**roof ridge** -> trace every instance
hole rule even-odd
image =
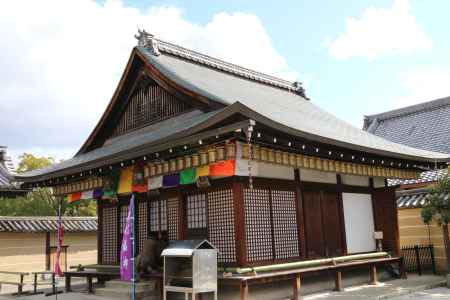
[[[52,220],[57,220],[59,216],[0,216],[1,221],[2,220],[15,220],[19,221],[32,220],[39,220],[43,221]],[[62,220],[78,221],[93,220],[97,220],[98,218],[99,217],[91,216],[62,216]]]
[[[443,106],[450,105],[450,96],[440,98],[433,100],[424,102],[417,104],[404,107],[388,111],[382,113],[364,116],[364,118],[370,122],[377,118],[380,122],[381,121],[392,118],[408,115],[427,110],[431,110],[439,108]]]
[[[291,81],[280,78],[225,61],[175,44],[156,38],[152,34],[148,33],[144,30],[142,30],[135,36],[139,41],[138,46],[140,46],[150,50],[152,54],[158,56],[162,52],[176,56],[185,59],[225,72],[248,79],[287,90],[298,94],[308,100],[301,82],[295,81]]]

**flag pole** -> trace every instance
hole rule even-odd
[[[136,299],[136,270],[135,258],[136,252],[135,231],[135,201],[134,192],[132,195],[133,204],[131,208],[132,210],[131,215],[132,227],[131,225],[132,234],[132,238],[131,236],[132,242],[132,300]]]
[[[61,217],[62,197],[60,197],[58,203],[58,222],[57,239],[58,263],[59,265],[59,259],[61,248],[61,230],[62,222]],[[55,294],[55,299],[58,300],[58,295],[57,284],[55,279],[56,275],[54,273],[52,274],[53,278],[53,284],[56,286],[53,286],[53,287]]]

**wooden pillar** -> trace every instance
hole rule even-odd
[[[294,300],[298,300],[300,299],[301,285],[301,277],[299,273],[298,272],[295,276],[293,284],[293,298]]]
[[[340,271],[336,271],[335,274],[335,291],[342,291],[342,272]]]
[[[247,300],[248,298],[248,283],[244,280],[240,282],[240,300]]]
[[[301,187],[301,181],[299,169],[295,169],[294,174],[296,186],[296,201],[297,221],[298,237],[299,247],[299,251],[300,257],[305,258],[306,256],[306,241],[305,226],[305,222],[303,206],[303,197]]]
[[[103,254],[103,209],[101,202],[101,200],[98,200],[97,205],[97,256],[97,262],[98,264],[102,264],[103,260],[102,254]]]
[[[118,202],[115,204],[114,204],[116,207],[116,230],[117,234],[116,245],[116,261],[120,266],[120,254],[122,238],[120,230],[121,215],[121,211],[120,200],[118,197]]]
[[[343,190],[342,179],[340,174],[336,174],[337,183],[338,197],[338,209],[341,228],[340,233],[341,231],[341,239],[342,243],[343,255],[347,255],[347,243],[346,238],[345,221],[343,203]]]
[[[400,256],[400,244],[398,222],[397,205],[395,195],[395,188],[391,187],[386,188],[375,188],[372,193],[374,217],[375,217],[375,227],[377,231],[383,231],[383,250],[393,252],[395,256]]]
[[[236,181],[233,182],[233,191],[234,221],[235,225],[236,245],[236,254],[237,262],[238,266],[243,267],[247,265],[247,251],[246,238],[245,217],[244,194],[243,187],[243,183],[236,178]]]
[[[376,285],[378,283],[377,270],[376,265],[374,264],[372,264],[369,266],[370,280],[369,284],[374,285]]]
[[[187,220],[186,207],[186,203],[184,198],[184,194],[181,189],[182,188],[177,187],[178,207],[178,222],[179,220],[178,228],[179,226],[178,234],[178,238],[181,240],[186,239],[187,235]]]
[[[46,267],[45,265],[46,270],[51,270],[50,261],[50,257],[51,253],[50,252],[50,232],[46,232],[45,235],[45,245],[46,263]]]

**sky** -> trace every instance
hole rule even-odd
[[[0,1],[0,145],[8,146],[8,151],[15,161],[24,152],[63,159],[71,158],[81,146],[100,118],[116,87],[132,49],[137,43],[133,36],[140,27],[162,39],[267,73],[304,84],[307,94],[315,104],[360,128],[365,116],[450,95],[450,21],[446,13],[450,10],[450,0],[356,0],[352,1],[318,0],[266,1],[260,0],[222,1],[182,0],[151,1],[111,0],[103,1],[81,0],[74,1],[56,0],[26,1]]]

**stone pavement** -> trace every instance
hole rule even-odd
[[[418,292],[408,295],[397,297],[396,296],[395,300],[435,300],[450,299],[450,289],[449,289],[445,287],[440,287],[442,288],[436,288],[428,290],[422,292]]]
[[[378,300],[384,299],[407,300],[413,299],[416,300],[431,300],[450,299],[450,290],[443,286],[445,282],[445,278],[440,276],[426,275],[422,276],[410,275],[407,280],[397,279],[381,283],[375,286],[365,285],[351,287],[345,288],[344,292],[325,292],[303,296],[303,300],[314,300],[318,299],[337,300]],[[59,300],[104,300],[107,298],[87,294],[84,292],[73,292],[75,293],[61,294],[57,295]],[[55,296],[47,297],[42,295],[15,297],[0,295],[0,300],[48,300],[55,299]],[[78,291],[85,289],[84,285],[77,287]]]
[[[398,279],[387,281],[374,286],[370,285],[364,285],[346,288],[341,292],[332,292],[330,291],[303,296],[303,300],[315,300],[319,299],[336,300],[370,300],[393,299],[397,300],[422,299],[442,299],[431,296],[435,298],[415,298],[417,292],[417,297],[422,297],[418,292],[444,286],[446,281],[444,277],[431,275],[425,275],[421,276],[413,275],[409,275],[408,280]],[[450,299],[450,289],[444,288],[439,288],[437,294],[441,295],[444,290],[447,294],[443,299],[448,299]]]

